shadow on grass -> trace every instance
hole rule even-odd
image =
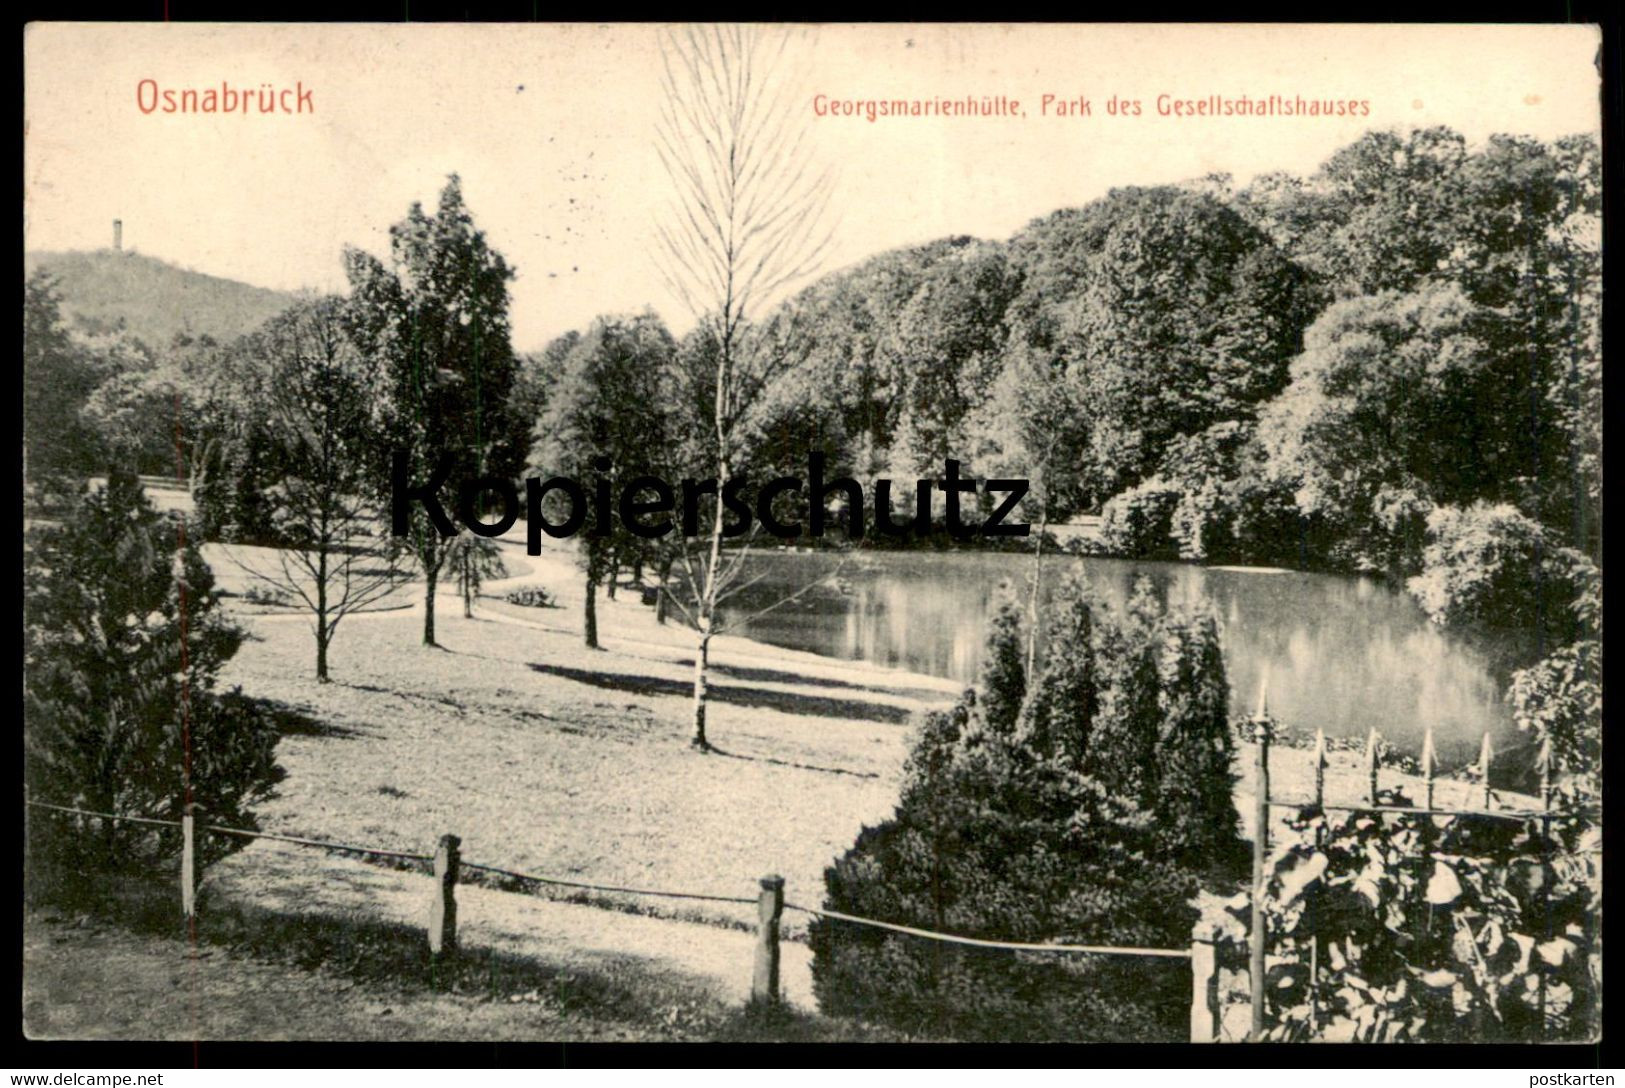
[[[764,763],[796,769],[868,779],[875,779],[879,777],[878,772],[856,771],[843,768],[807,764],[773,757],[748,755],[726,751],[712,744],[704,748],[707,754],[728,758]]]
[[[373,733],[334,724],[311,716],[305,708],[297,707],[272,699],[257,698],[253,700],[275,725],[280,735],[344,739],[362,736],[378,736]]]
[[[864,720],[898,724],[906,722],[912,714],[911,709],[858,700],[817,696],[727,684],[710,687],[710,697],[718,702],[742,707],[768,709],[791,714],[807,714],[852,720]],[[644,675],[615,673],[538,663],[531,663],[532,670],[603,688],[639,694],[683,696],[691,694],[693,687],[690,681]]]
[[[882,685],[863,684],[839,679],[804,675],[780,670],[715,663],[709,667],[715,672],[742,680],[763,683],[777,683],[836,688],[902,696],[926,702],[951,703],[955,697],[947,692],[908,686],[889,687]],[[693,668],[693,658],[679,658],[672,663],[682,667]]]
[[[371,694],[381,694],[393,696],[406,700],[422,702],[445,706],[460,710],[465,708],[464,704],[449,695],[427,695],[412,691],[372,684],[354,683],[335,681],[336,685]],[[431,649],[444,649],[438,646]]]

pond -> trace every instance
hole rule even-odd
[[[1404,750],[1419,751],[1424,730],[1431,723],[1441,760],[1447,766],[1470,760],[1487,730],[1499,749],[1522,743],[1502,696],[1516,648],[1485,638],[1468,638],[1437,629],[1410,597],[1378,580],[1338,575],[1051,555],[1043,561],[1041,600],[1069,570],[1081,568],[1110,606],[1121,607],[1136,579],[1145,577],[1164,600],[1183,606],[1212,607],[1219,621],[1235,716],[1251,713],[1266,671],[1270,711],[1277,719],[1307,731],[1323,727],[1329,737],[1363,737],[1371,726]],[[1026,586],[1033,558],[1009,553],[861,553],[843,561],[834,555],[764,552],[750,559],[756,581],[720,610],[731,631],[781,646],[881,664],[972,683],[980,667],[986,622],[1006,578]],[[752,614],[823,576],[822,585],[760,616]]]

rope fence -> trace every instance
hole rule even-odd
[[[26,805],[60,812],[146,825],[183,828],[182,821],[165,820],[146,817],[125,816],[30,800],[25,801]]]
[[[781,909],[957,945],[1012,951],[1180,958],[1189,959],[1190,950],[1091,945],[1001,941],[950,934],[786,902]],[[744,905],[758,905],[759,898],[620,886],[549,877],[482,863],[459,859],[458,870],[475,870],[523,882],[604,893]],[[260,839],[334,851],[434,863],[439,856],[234,828],[203,824],[201,830],[253,839]],[[128,816],[31,800],[25,802],[29,806],[89,817],[164,827],[184,828],[185,821]]]
[[[1184,960],[1192,972],[1191,1042],[1214,1042],[1225,1035],[1224,1006],[1219,984],[1221,960],[1237,953],[1236,941],[1222,936],[1212,924],[1197,924],[1189,948],[1158,948],[994,940],[947,933],[784,901],[784,879],[776,875],[761,877],[755,898],[615,885],[547,876],[461,859],[461,839],[443,834],[434,855],[207,824],[202,831],[332,851],[431,864],[436,884],[427,933],[431,955],[438,957],[456,952],[456,886],[464,868],[528,884],[602,893],[758,907],[751,1000],[779,1002],[780,923],[785,909],[813,917],[953,945],[1020,953],[1118,956]],[[1325,798],[1326,741],[1318,732],[1313,756],[1315,797],[1300,799],[1272,798],[1269,789],[1269,758],[1272,727],[1261,699],[1256,728],[1252,904],[1246,968],[1251,994],[1250,1038],[1260,1039],[1264,1029],[1264,952],[1268,937],[1259,903],[1264,887],[1270,810],[1305,809],[1468,817],[1518,821],[1559,821],[1584,814],[1552,810],[1551,751],[1543,745],[1536,762],[1541,782],[1540,811],[1492,808],[1495,792],[1488,787],[1488,767],[1496,756],[1486,735],[1477,764],[1484,781],[1477,788],[1484,807],[1453,809],[1434,805],[1434,789],[1439,773],[1430,730],[1420,759],[1425,798],[1423,805],[1379,804],[1378,733],[1370,731],[1365,750],[1366,795],[1364,804],[1329,804]],[[25,798],[25,806],[67,814],[182,831],[181,882],[183,912],[189,923],[193,919],[196,886],[193,815],[190,807],[179,821],[102,812]],[[1319,963],[1310,963],[1312,980]]]
[[[840,912],[785,902],[783,877],[763,876],[757,897],[734,896],[615,885],[558,878],[460,859],[461,840],[456,835],[444,834],[434,855],[209,824],[195,826],[190,811],[178,821],[139,816],[128,816],[25,798],[25,806],[71,815],[164,828],[180,828],[183,835],[181,870],[182,907],[189,926],[194,918],[196,880],[193,836],[195,830],[345,853],[431,863],[435,882],[426,935],[432,958],[454,954],[457,948],[457,906],[454,888],[466,869],[525,883],[605,893],[758,907],[750,996],[753,1002],[780,1003],[781,918],[785,909],[815,917],[952,945],[1021,953],[1145,957],[1182,960],[1193,964],[1193,1031],[1211,1003],[1213,946],[1198,935],[1190,949],[1173,949],[1001,941],[944,933]]]
[[[223,827],[218,825],[205,825],[204,830],[253,839],[262,839],[331,850],[431,863],[435,858],[430,855],[317,840]]]
[[[464,861],[462,867],[491,873],[518,880],[540,884],[601,892],[676,899],[720,902],[734,904],[753,905],[758,901],[752,898],[605,885],[540,876],[483,864]]]
[[[1193,954],[1190,949],[1169,949],[1111,946],[1010,942],[981,939],[949,934],[865,918],[827,909],[810,908],[787,902],[783,908],[811,915],[901,933],[917,937],[953,944],[1018,952],[1035,952],[1118,955],[1190,959]]]

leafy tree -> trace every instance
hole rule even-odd
[[[503,577],[507,572],[496,542],[465,529],[449,545],[448,568],[452,571],[463,606],[464,618],[472,618],[474,602],[485,579]]]
[[[1433,619],[1442,625],[1521,629],[1535,637],[1537,646],[1550,647],[1570,642],[1580,635],[1580,620],[1571,607],[1588,582],[1596,577],[1596,569],[1582,553],[1556,545],[1541,525],[1509,505],[1477,503],[1467,508],[1439,507],[1428,518],[1429,543],[1423,553],[1423,572],[1407,582],[1410,590]]]
[[[521,447],[528,452],[532,449],[535,427],[544,415],[553,389],[565,370],[565,360],[581,339],[580,331],[572,330],[551,340],[541,352],[518,356],[513,387],[510,393],[508,415],[513,422],[523,430]]]
[[[1193,560],[1265,562],[1304,561],[1300,520],[1291,489],[1270,474],[1265,450],[1251,421],[1232,420],[1216,424],[1197,434],[1176,436],[1168,443],[1155,476],[1105,503],[1102,531],[1112,551],[1128,555],[1156,555],[1176,546],[1180,558]]]
[[[990,387],[977,393],[966,424],[963,452],[985,477],[1027,479],[1030,493],[1021,502],[1018,519],[1034,527],[1034,552],[1041,548],[1043,534],[1050,523],[1088,506],[1092,495],[1080,466],[1088,464],[1089,418],[1083,402],[1084,388],[1059,357],[1018,341],[1005,346],[1002,366]]]
[[[1597,341],[1600,270],[1600,159],[1594,138],[1580,135],[1548,143],[1526,137],[1494,136],[1474,150],[1448,128],[1369,134],[1336,154],[1311,179],[1264,178],[1238,197],[1238,206],[1314,274],[1324,289],[1348,298],[1396,292],[1425,296],[1453,288],[1498,325],[1486,346],[1496,358],[1490,396],[1476,383],[1436,405],[1441,421],[1477,420],[1490,443],[1438,462],[1446,470],[1459,465],[1479,478],[1440,502],[1511,501],[1594,555],[1598,541],[1601,359]],[[1386,509],[1412,507],[1411,524],[1427,510],[1405,484],[1389,482]],[[1338,549],[1341,563],[1369,550],[1369,541]],[[1360,530],[1345,525],[1329,531],[1336,539],[1360,536]]]
[[[1603,651],[1600,637],[1579,639],[1555,650],[1535,664],[1514,674],[1507,694],[1515,723],[1542,745],[1550,747],[1552,765],[1551,785],[1558,808],[1597,808],[1601,799],[1602,697]]]
[[[548,409],[536,427],[531,469],[539,477],[561,476],[578,480],[589,496],[601,485],[615,498],[639,476],[668,480],[671,451],[661,406],[663,381],[677,347],[666,328],[651,312],[629,318],[599,318],[562,361],[564,369],[550,393]],[[608,522],[600,521],[596,502],[589,501],[584,530],[577,534],[579,559],[585,571],[584,635],[587,646],[597,648],[596,592],[626,554],[646,543],[623,522],[618,502],[610,507]],[[549,495],[556,524],[569,517],[568,499],[556,491]],[[677,510],[665,516],[679,533]]]
[[[451,174],[432,217],[414,202],[405,219],[391,227],[391,264],[351,247],[344,258],[352,294],[351,331],[363,353],[381,361],[382,442],[375,445],[383,461],[375,478],[388,484],[387,459],[398,449],[406,454],[416,481],[424,481],[444,463],[452,468],[441,496],[444,508],[455,509],[457,483],[489,474],[516,477],[525,455],[524,447],[515,448],[515,424],[508,416],[516,365],[510,345],[508,283],[514,273],[476,226],[463,198],[460,179]],[[423,644],[435,645],[434,608],[437,582],[446,558],[446,545],[420,505],[414,505],[411,538],[412,554],[426,581]]]
[[[110,813],[177,819],[189,802],[200,806],[210,821],[256,829],[251,806],[268,795],[283,774],[274,762],[275,730],[251,701],[214,687],[218,671],[239,649],[243,634],[220,615],[212,574],[180,525],[161,515],[146,501],[133,475],[115,470],[105,487],[85,494],[59,526],[37,529],[25,536],[24,661],[25,777],[34,799]],[[67,872],[144,864],[179,849],[178,836],[112,820],[76,827],[42,814],[31,818],[31,854]],[[241,844],[228,836],[204,836],[198,847],[205,862]]]
[[[1010,243],[1024,280],[1008,318],[1014,341],[1054,355],[1079,389],[1074,401],[1088,414],[1088,450],[1083,491],[1105,496],[1141,482],[1151,473],[1172,436],[1195,433],[1223,420],[1252,418],[1259,404],[1286,386],[1288,362],[1298,350],[1310,300],[1293,265],[1260,230],[1212,195],[1166,187],[1118,190],[1084,208],[1059,212],[1034,224]]]
[[[238,560],[250,573],[300,601],[311,614],[316,649],[315,669],[318,680],[329,679],[329,647],[343,618],[388,596],[410,573],[398,564],[399,550],[387,535],[387,512],[380,508],[372,449],[374,422],[370,393],[376,386],[374,363],[355,349],[346,332],[346,302],[332,297],[303,301],[273,320],[246,343],[262,376],[260,400],[250,434],[256,435],[256,473],[271,477],[260,498],[268,514],[274,560],[244,557]]]
[[[1303,258],[1310,267],[1335,280],[1349,293],[1374,294],[1387,290],[1408,291],[1418,288],[1446,262],[1454,248],[1460,173],[1468,155],[1463,137],[1446,127],[1415,129],[1406,134],[1373,130],[1334,154],[1311,181],[1318,229],[1304,236],[1315,247]]]
[[[91,392],[82,410],[83,416],[94,429],[107,456],[136,472],[173,474],[175,470],[175,434],[178,410],[185,421],[193,399],[176,367],[160,363],[146,367],[121,369],[104,377]]]
[[[893,475],[903,478],[935,474],[949,457],[961,459],[967,446],[965,427],[974,407],[986,398],[1000,371],[1004,313],[1014,286],[999,246],[977,245],[960,249],[930,266],[877,348],[877,362],[888,374],[890,384],[901,392],[891,460]]]
[[[1528,665],[1514,672],[1507,694],[1516,724],[1551,750],[1553,785],[1561,803],[1582,806],[1596,802],[1600,792],[1602,663],[1600,570],[1581,551],[1553,544],[1562,531],[1547,529],[1510,506],[1478,504],[1465,509],[1439,508],[1429,520],[1431,540],[1424,554],[1424,569],[1408,586],[1436,622],[1457,628],[1511,630],[1525,636]]]
[[[260,544],[272,542],[275,532],[267,497],[281,471],[267,431],[268,373],[257,336],[249,334],[224,344],[207,337],[179,337],[154,360],[119,368],[98,386],[85,411],[117,459],[141,472],[170,475],[183,468],[195,512],[190,529],[205,540]]]
[[[1525,450],[1531,389],[1521,360],[1505,350],[1503,318],[1469,301],[1456,287],[1432,286],[1408,295],[1393,293],[1347,300],[1331,306],[1307,333],[1304,353],[1293,364],[1292,385],[1266,412],[1258,430],[1267,448],[1271,475],[1293,487],[1298,509],[1329,537],[1333,559],[1363,569],[1408,573],[1418,569],[1425,518],[1434,505],[1510,497]]]
[[[23,455],[25,483],[59,494],[70,493],[73,480],[106,465],[107,449],[82,412],[97,385],[107,377],[110,365],[71,333],[62,315],[61,300],[56,282],[43,269],[24,281],[23,369]]]
[[[1173,548],[1173,518],[1181,499],[1180,490],[1161,479],[1153,477],[1112,497],[1103,506],[1100,534],[1103,544],[1114,554],[1138,558],[1157,558],[1169,556]]]

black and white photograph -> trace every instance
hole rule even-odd
[[[1298,1044],[1600,1043],[1602,1039],[1602,34],[1596,25],[103,23],[35,22],[24,27],[22,1036],[48,1040],[231,1043],[1177,1044]]]

